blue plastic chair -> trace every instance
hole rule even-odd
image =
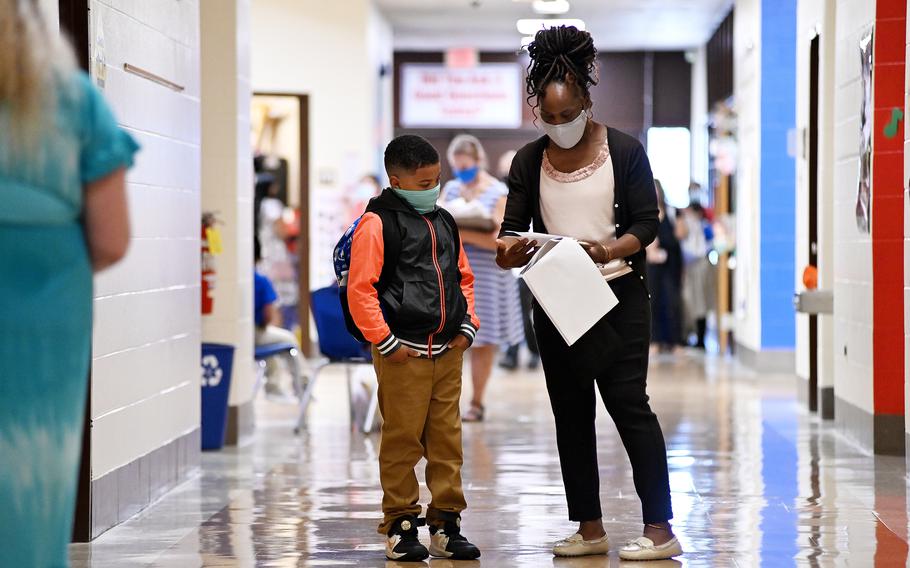
[[[291,343],[272,343],[255,346],[254,357],[258,366],[257,379],[254,388],[254,395],[258,393],[265,379],[266,373],[267,361],[274,357],[285,357],[291,367],[294,391],[295,395],[301,403],[305,387],[304,385],[306,381],[304,375],[305,371],[300,366],[297,358],[299,350],[298,345]]]
[[[336,364],[344,365],[349,392],[349,402],[351,398],[351,366],[356,365],[369,365],[373,363],[369,346],[356,341],[347,331],[339,297],[339,288],[334,285],[311,292],[311,312],[317,329],[319,349],[324,359],[314,364],[311,376],[302,395],[300,415],[295,431],[299,433],[305,426],[306,411],[312,396],[312,391],[322,370],[331,365]],[[365,433],[370,433],[378,405],[377,389],[373,389],[373,394],[361,430]],[[355,421],[352,403],[350,409],[352,425]]]

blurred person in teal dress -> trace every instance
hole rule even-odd
[[[71,51],[49,26],[35,0],[0,0],[0,249],[0,567],[35,568],[68,566],[67,546],[71,536],[89,368],[92,327],[92,274],[117,262],[125,253],[130,238],[124,176],[139,146],[118,126],[111,112],[87,76],[75,68]]]

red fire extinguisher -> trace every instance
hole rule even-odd
[[[217,240],[216,233],[214,228],[215,222],[214,214],[210,213],[204,213],[202,217],[201,229],[201,311],[204,316],[213,313],[213,298],[212,294],[216,283],[215,260],[214,256],[220,243],[214,243],[213,240]]]

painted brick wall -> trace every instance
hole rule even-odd
[[[874,302],[873,361],[875,382],[874,405],[876,414],[902,415],[904,411],[904,332],[903,251],[904,229],[903,122],[891,122],[903,108],[906,47],[906,4],[901,0],[878,0],[876,4],[874,88],[873,163],[872,213]],[[889,131],[889,125],[897,127]]]
[[[204,210],[216,212],[223,238],[224,253],[216,258],[216,282],[213,313],[203,317],[203,341],[223,343],[235,346],[230,405],[239,406],[252,400],[255,379],[253,353],[254,334],[253,313],[253,173],[250,131],[251,96],[250,77],[250,0],[201,0],[202,66],[202,122],[203,126],[202,179],[202,205]]]
[[[904,258],[904,272],[903,276],[904,292],[904,332],[905,374],[905,393],[910,391],[910,349],[910,314],[907,309],[910,304],[910,181],[910,130],[905,127],[904,132],[905,136],[904,149],[904,193],[903,198],[904,220],[904,248],[903,252]],[[910,115],[910,66],[905,67],[905,105],[904,109],[905,123]],[[910,20],[907,21],[906,49],[907,60],[910,60]],[[910,397],[905,396],[905,414],[910,416]],[[910,421],[906,425],[906,430],[910,435]],[[907,1],[908,11],[910,13],[910,0]]]
[[[875,14],[875,3],[869,0],[838,0],[836,14],[837,37],[834,156],[835,163],[834,188],[834,307],[835,393],[837,397],[869,413],[873,412],[872,319],[872,256],[871,235],[858,231],[855,215],[859,166],[860,125],[860,107],[862,96],[859,41],[871,28]]]
[[[793,0],[762,0],[761,59],[761,134],[760,152],[761,168],[760,211],[761,349],[794,350],[796,321],[792,303],[794,274],[795,234],[795,165],[791,135],[795,128],[796,62],[795,38],[796,34],[796,9]]]
[[[126,261],[96,278],[92,392],[92,476],[94,480],[118,467],[130,463],[199,426],[200,408],[199,365],[200,322],[199,307],[199,262],[200,144],[198,0],[94,0],[91,4],[93,29],[103,31],[107,76],[104,92],[122,123],[144,147],[127,181],[134,234]],[[124,62],[139,66],[186,88],[180,93],[123,71]]]
[[[737,114],[738,164],[736,175],[736,194],[737,262],[734,274],[734,298],[735,334],[737,342],[755,351],[761,351],[761,313],[760,276],[761,254],[760,241],[761,119],[761,0],[737,0],[735,5],[734,32],[734,88]]]
[[[834,230],[833,226],[834,176],[833,149],[835,85],[835,53],[836,39],[835,6],[825,0],[800,0],[798,6],[797,47],[797,128],[800,133],[807,132],[809,120],[810,59],[811,39],[816,31],[820,34],[818,165],[818,253],[819,289],[832,289],[834,276]],[[809,260],[808,243],[809,222],[808,213],[808,160],[800,158],[797,162],[796,259],[795,265],[794,284],[797,289],[803,289],[802,272]],[[819,315],[818,379],[820,388],[834,387],[834,324],[832,315]],[[797,316],[797,373],[804,378],[809,377],[809,316],[802,314]],[[808,156],[808,138],[808,133],[800,144],[800,156]]]

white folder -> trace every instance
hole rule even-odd
[[[549,240],[541,247],[521,273],[522,277],[538,302],[568,345],[572,345],[619,303],[615,295],[596,265],[576,240],[567,238]]]

